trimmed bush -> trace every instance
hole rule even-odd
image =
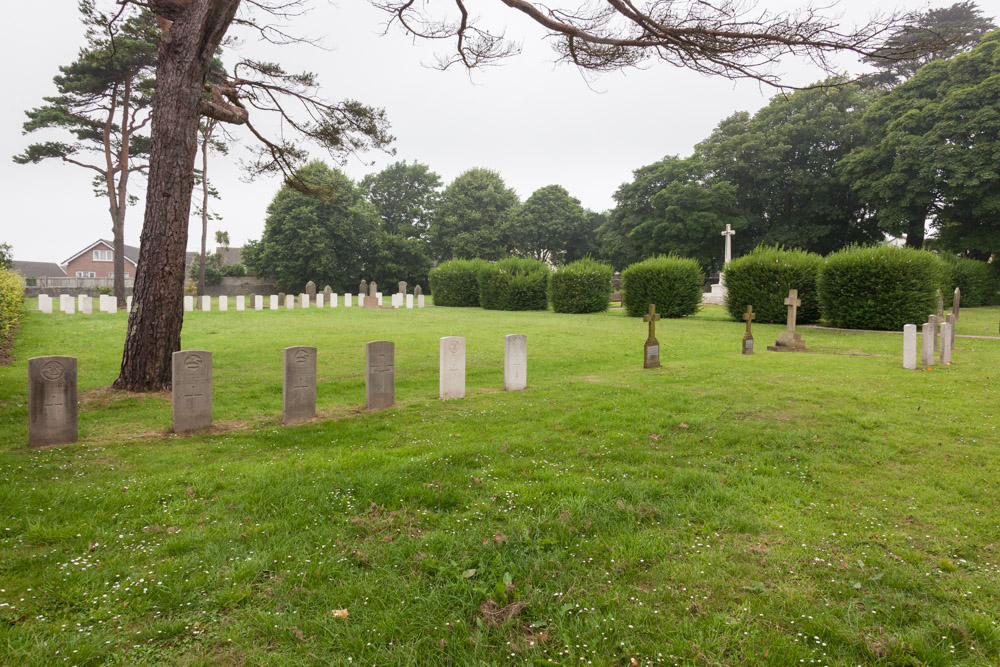
[[[434,297],[434,306],[465,307],[480,307],[479,288],[479,272],[489,264],[485,261],[479,259],[467,260],[460,259],[443,262],[429,271],[429,288]]]
[[[798,323],[813,323],[820,319],[820,308],[817,282],[824,259],[817,254],[799,250],[785,250],[779,247],[758,246],[750,253],[731,261],[725,268],[725,281],[727,290],[726,307],[732,318],[741,319],[748,305],[753,305],[757,323],[785,323],[787,319],[787,307],[784,303],[790,289],[798,289],[798,296],[802,303],[798,310],[797,319]]]
[[[941,255],[946,268],[946,278],[948,289],[943,291],[946,310],[950,309],[953,293],[956,287],[961,288],[961,307],[974,307],[993,304],[996,300],[998,288],[997,273],[989,263],[966,258],[961,258],[951,255]]]
[[[606,311],[609,305],[610,283],[614,272],[610,266],[585,258],[561,267],[551,278],[551,299],[554,311],[560,313],[589,313]]]
[[[658,313],[665,317],[671,318],[687,316],[696,313],[701,303],[704,276],[698,263],[694,260],[670,256],[651,258],[627,267],[622,273],[623,304],[629,316],[636,317],[647,314],[649,304],[655,304]]]
[[[0,269],[0,350],[10,343],[14,328],[21,317],[23,310],[24,286],[22,279],[19,275],[9,270]]]
[[[865,247],[853,246],[828,256],[818,282],[822,313],[834,326],[846,328],[900,331],[908,323],[919,324],[925,322],[928,314],[936,310],[936,293],[943,280],[943,264],[934,253],[910,248],[887,246]]]
[[[541,260],[511,257],[486,266],[479,274],[480,305],[485,309],[514,311],[535,310],[546,310],[548,306],[548,291],[550,275],[549,267]]]

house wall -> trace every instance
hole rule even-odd
[[[93,271],[96,278],[108,278],[113,271],[114,261],[95,261],[93,258],[93,248],[71,262],[66,267],[67,277],[76,277],[76,271]],[[125,261],[125,270],[129,278],[134,278],[135,267],[127,258]],[[100,247],[96,249],[105,249]]]

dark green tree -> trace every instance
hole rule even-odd
[[[60,68],[61,73],[54,78],[58,95],[45,98],[45,105],[27,112],[28,120],[23,127],[25,134],[41,130],[62,130],[74,138],[70,141],[46,141],[30,145],[13,160],[20,164],[33,164],[49,159],[57,159],[95,173],[95,194],[107,200],[112,224],[114,293],[121,307],[125,300],[124,226],[127,206],[135,200],[129,192],[129,182],[132,175],[146,172],[150,146],[149,137],[142,133],[149,122],[159,31],[152,13],[141,8],[127,8],[114,33],[109,35],[107,27],[112,18],[97,10],[93,0],[81,0],[79,8],[86,31],[86,43],[73,62]]]
[[[506,185],[498,172],[475,167],[459,175],[445,190],[429,235],[433,251],[438,259],[467,258],[479,258],[493,260],[506,257],[508,253],[502,242],[502,231],[508,217],[520,203],[516,193]]]
[[[505,221],[503,233],[504,245],[517,255],[534,258],[554,264],[564,264],[571,240],[576,236],[582,236],[588,222],[587,214],[578,200],[570,196],[566,189],[558,185],[550,185],[538,189],[522,204],[509,215]]]
[[[597,212],[586,209],[585,218],[582,225],[570,234],[566,246],[565,263],[571,263],[587,257],[597,257],[600,253],[600,247],[598,241],[598,230],[607,220],[607,214],[603,212]]]
[[[427,165],[416,163],[409,165],[403,160],[393,164],[378,173],[365,176],[360,183],[366,198],[377,210],[382,221],[381,228],[385,233],[410,239],[425,238],[437,209],[440,198],[441,180]]]
[[[353,286],[371,270],[378,246],[378,217],[372,206],[364,200],[361,190],[342,172],[319,161],[314,161],[305,166],[297,176],[324,190],[329,196],[324,197],[301,192],[287,184],[281,188],[268,207],[264,232],[259,242],[249,244],[242,255],[247,269],[258,276],[273,279],[280,290],[299,292],[310,279],[317,284],[329,284],[340,290]]]
[[[432,265],[429,255],[426,242],[419,239],[409,238],[399,234],[391,234],[379,233],[376,240],[374,260],[366,263],[369,268],[365,277],[385,287],[386,292],[393,291],[398,281],[406,281],[410,291],[419,283],[426,291],[428,284],[428,274]]]

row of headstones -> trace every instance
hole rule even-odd
[[[91,314],[93,310],[93,298],[88,295],[78,295],[75,300],[72,295],[62,294],[59,298],[59,311],[68,314],[74,314],[77,310],[84,314]],[[100,312],[105,312],[111,314],[117,313],[118,303],[115,297],[101,294],[99,298],[98,308]],[[38,311],[50,315],[53,311],[53,297],[41,293],[38,297]],[[126,300],[126,308],[131,311],[132,296],[128,296]]]
[[[41,446],[76,442],[78,438],[77,359],[69,356],[49,356],[28,359],[29,446]],[[172,355],[172,430],[177,433],[210,427],[212,423],[212,352],[196,350],[181,350]],[[300,423],[316,417],[317,347],[295,346],[283,349],[282,421],[286,424]],[[365,400],[367,410],[377,410],[393,406],[395,399],[395,344],[390,341],[372,341],[365,344]],[[439,393],[440,399],[456,399],[465,397],[466,338],[453,336],[440,338]],[[504,387],[507,391],[526,390],[527,362],[526,336],[513,334],[505,336]]]
[[[957,315],[950,313],[943,318],[935,314],[931,314],[928,318],[929,322],[921,324],[922,347],[921,345],[920,363],[922,367],[929,367],[934,365],[937,351],[940,347],[940,363],[950,365],[954,349]],[[917,369],[917,325],[908,323],[904,326],[903,365],[905,369]],[[940,337],[940,346],[937,343]]]
[[[277,310],[283,302],[285,309],[294,309],[297,303],[299,308],[310,308],[313,304],[318,308],[337,308],[340,300],[338,294],[334,293],[329,294],[319,293],[312,297],[304,292],[297,297],[281,293],[269,295],[266,310]],[[401,308],[405,304],[406,308],[425,308],[424,296],[405,295],[405,300],[396,298],[404,295],[392,295],[392,306]],[[250,299],[254,310],[260,311],[265,310],[264,295],[251,295]],[[243,311],[247,309],[247,298],[241,295],[235,297],[235,311]],[[191,313],[195,310],[195,296],[184,296],[184,310]],[[200,310],[207,312],[211,310],[212,300],[210,296],[201,296],[200,301]],[[229,298],[221,295],[218,299],[218,310],[224,312],[229,310]],[[343,305],[350,308],[355,304],[354,295],[347,293],[343,295]],[[363,306],[363,295],[359,294],[357,298],[357,306]],[[376,295],[378,306],[382,306],[382,293]]]

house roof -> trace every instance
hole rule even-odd
[[[13,270],[25,277],[65,277],[66,273],[64,269],[55,263],[13,260]]]
[[[75,259],[101,245],[105,246],[109,249],[113,250],[113,243],[104,239],[101,239],[91,244],[61,263],[63,266],[67,265]],[[139,256],[139,248],[134,246],[125,245],[124,249],[125,259],[137,267]]]

